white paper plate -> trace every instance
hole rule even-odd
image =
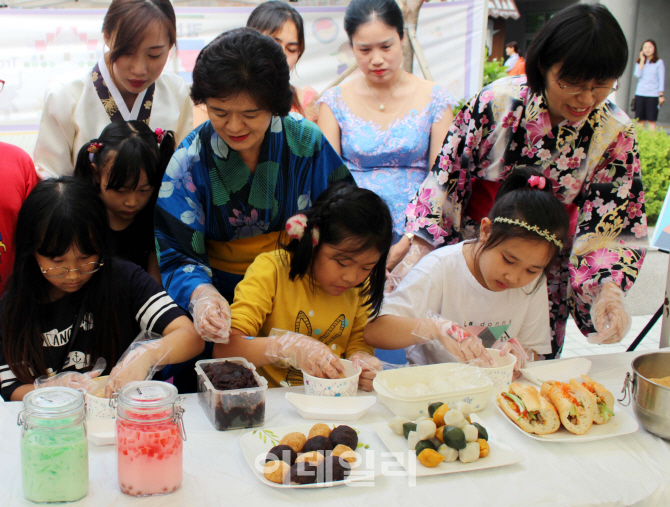
[[[373,450],[369,445],[373,440],[373,433],[369,430],[352,426],[352,428],[358,431],[359,442],[356,451],[359,455],[358,462],[346,480],[302,485],[288,485],[280,484],[269,481],[264,477],[263,468],[267,454],[271,448],[278,444],[283,436],[292,432],[301,432],[307,436],[313,424],[300,425],[275,428],[260,428],[242,435],[240,442],[244,457],[251,469],[261,482],[269,486],[277,488],[320,488],[336,486],[361,481],[372,481],[375,476],[380,475],[379,459],[375,459]],[[339,425],[326,423],[334,427]]]
[[[115,445],[115,420],[109,419],[95,418],[87,417],[87,429],[89,440],[97,446],[108,445]]]
[[[554,363],[544,364],[540,362],[530,364],[534,366],[526,368],[520,370],[525,378],[534,384],[541,385],[543,381],[553,380],[568,383],[573,378],[580,380],[582,374],[587,374],[591,367],[591,361],[580,357]]]
[[[418,462],[415,451],[408,449],[407,439],[393,432],[386,423],[375,424],[374,428],[382,441],[409,474],[415,476],[424,476],[471,471],[509,465],[521,462],[524,458],[505,443],[501,442],[486,424],[475,414],[471,414],[471,421],[480,423],[486,428],[489,437],[490,455],[470,463],[463,463],[459,461],[448,463],[444,462],[433,468],[426,467]]]
[[[376,396],[330,397],[312,396],[296,393],[286,393],[285,397],[288,402],[293,405],[301,416],[306,419],[312,419],[344,421],[351,421],[359,419],[366,411],[376,403]]]
[[[601,425],[593,424],[587,433],[583,435],[577,435],[570,432],[561,425],[560,429],[554,433],[546,435],[538,435],[525,432],[520,427],[507,417],[496,401],[496,407],[504,417],[512,426],[525,435],[533,439],[545,442],[560,443],[581,443],[605,439],[633,433],[639,428],[637,421],[626,412],[618,407],[615,401],[614,411],[615,415],[605,424]]]

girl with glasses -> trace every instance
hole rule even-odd
[[[108,215],[104,205],[87,183],[70,177],[39,182],[21,207],[17,223],[15,266],[0,304],[0,385],[2,397],[7,401],[20,401],[27,392],[36,388],[59,385],[87,389],[93,377],[102,370],[111,376],[110,381],[118,388],[131,380],[144,380],[150,368],[158,364],[178,363],[192,358],[203,350],[204,345],[187,316],[149,275],[136,265],[113,257],[110,253]],[[115,366],[135,337],[144,332],[161,335],[150,348],[141,346],[133,351],[134,362]],[[102,357],[107,365],[91,373],[92,368]]]
[[[526,75],[504,78],[489,85],[472,98],[458,115],[445,139],[440,156],[406,210],[406,230],[414,235],[410,256],[403,263],[404,267],[416,263],[422,252],[418,245],[426,245],[425,251],[475,237],[481,219],[488,215],[498,188],[516,166],[533,166],[547,179],[547,183],[568,211],[571,224],[569,237],[547,276],[552,337],[552,351],[547,357],[559,356],[562,348],[567,318],[570,313],[584,334],[594,334],[590,339],[597,343],[618,342],[625,336],[630,320],[623,307],[623,295],[632,285],[644,259],[644,251],[625,243],[626,239],[638,240],[647,234],[644,198],[634,124],[608,97],[628,64],[628,47],[623,32],[612,14],[602,5],[577,4],[555,14],[539,32],[527,52]],[[410,241],[404,237],[391,256],[391,268],[410,250]]]

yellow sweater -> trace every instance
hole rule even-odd
[[[237,329],[249,336],[268,337],[273,329],[295,332],[310,336],[329,346],[337,356],[347,358],[357,351],[364,351],[374,355],[374,349],[363,342],[363,331],[371,312],[360,295],[361,289],[350,289],[340,296],[332,296],[326,293],[313,281],[314,291],[310,285],[311,278],[306,276],[291,283],[289,277],[289,256],[278,250],[258,255],[246,272],[244,279],[237,285],[232,308],[232,328]],[[292,385],[301,385],[303,377],[299,370],[268,365],[258,370],[268,381],[270,387],[280,387],[280,382],[285,381]]]

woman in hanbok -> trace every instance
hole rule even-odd
[[[176,20],[174,10],[169,0],[113,0],[105,16],[102,29],[105,45],[110,48],[95,65],[81,76],[71,81],[52,81],[47,89],[34,157],[38,172],[45,178],[72,174],[77,154],[82,146],[97,138],[110,122],[139,120],[146,122],[153,130],[174,131],[177,143],[181,141],[192,128],[192,108],[188,87],[180,77],[171,73],[162,73],[176,42]]]

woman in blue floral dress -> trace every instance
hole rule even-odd
[[[414,195],[427,174],[429,165],[435,160],[453,117],[449,106],[455,104],[450,95],[438,85],[415,76],[402,69],[402,40],[404,32],[402,13],[395,0],[355,0],[348,5],[344,24],[361,74],[338,87],[327,90],[319,101],[318,125],[344,160],[359,186],[372,190],[384,199],[391,210],[394,221],[394,242],[398,241],[404,230],[404,211],[410,198]]]
[[[270,38],[247,28],[225,32],[202,50],[195,65],[191,95],[196,104],[205,103],[210,119],[190,133],[178,148],[166,170],[156,207],[155,228],[160,270],[165,289],[180,306],[191,309],[196,327],[205,340],[227,342],[231,312],[226,301],[232,301],[235,287],[256,255],[275,249],[287,218],[308,207],[333,182],[343,180],[354,183],[349,171],[318,128],[298,115],[289,115],[292,97],[289,81],[289,69],[281,48]]]
[[[631,324],[623,306],[623,295],[632,285],[642,264],[645,251],[633,246],[646,236],[647,228],[638,152],[634,127],[630,119],[606,97],[616,88],[616,80],[625,70],[628,53],[626,40],[617,22],[604,6],[579,4],[557,13],[543,28],[529,48],[525,76],[504,78],[484,88],[458,114],[444,142],[440,156],[416,195],[407,207],[407,232],[416,234],[413,241],[435,247],[473,237],[480,219],[488,213],[499,184],[516,167],[529,164],[543,173],[571,216],[572,238],[564,248],[548,279],[549,305],[553,338],[551,357],[560,355],[569,311],[583,333],[594,343],[612,343],[622,340]],[[397,247],[391,265],[406,253],[410,243],[404,239]],[[408,265],[416,262],[417,258],[405,260]]]

